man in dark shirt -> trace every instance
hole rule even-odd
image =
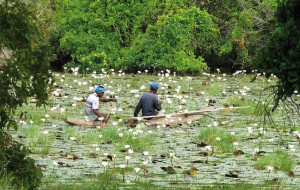
[[[156,95],[155,95],[160,87],[157,82],[152,82],[150,85],[150,92],[148,92],[144,93],[137,105],[134,112],[134,117],[137,117],[141,109],[142,109],[142,116],[147,116],[158,115],[158,111],[160,111],[162,102],[161,100],[159,101]]]

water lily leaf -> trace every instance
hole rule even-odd
[[[191,168],[191,169],[183,171],[182,174],[193,175],[197,174],[197,171],[198,169],[194,167]]]
[[[170,166],[166,167],[161,167],[162,170],[167,172],[167,174],[176,174],[176,172],[174,168]]]
[[[242,155],[245,153],[241,150],[238,150],[234,151],[234,153],[235,156]]]

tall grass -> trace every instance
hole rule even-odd
[[[122,141],[119,142],[117,146],[119,147],[117,148],[124,148],[124,144],[125,146],[126,144],[131,146],[131,150],[132,149],[135,151],[147,151],[151,150],[151,138],[150,136],[145,134],[139,135],[135,138],[132,134],[126,133],[125,133],[123,137]]]
[[[277,151],[275,152],[258,159],[258,161],[254,164],[254,168],[261,170],[266,170],[267,166],[273,166],[276,170],[287,171],[289,171],[288,172],[292,170],[295,164],[295,160],[289,156],[286,152],[281,151]]]
[[[200,143],[202,141],[208,144],[217,148],[217,152],[219,150],[223,152],[232,152],[233,150],[232,138],[231,134],[224,129],[217,127],[208,127],[200,129],[199,135],[196,139],[197,142]],[[217,138],[221,138],[220,139],[218,142]]]

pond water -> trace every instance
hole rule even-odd
[[[278,131],[273,127],[264,123],[261,115],[253,113],[259,99],[263,102],[269,93],[268,91],[261,93],[262,89],[276,82],[276,78],[271,78],[269,82],[260,77],[255,82],[249,82],[254,75],[239,74],[234,76],[222,75],[205,75],[201,77],[156,76],[143,74],[119,76],[111,74],[76,76],[69,73],[55,73],[57,84],[53,90],[56,94],[51,93],[49,106],[45,108],[35,108],[33,98],[29,104],[24,106],[19,110],[27,112],[30,116],[19,132],[10,131],[16,140],[24,142],[32,151],[31,157],[35,159],[37,164],[42,167],[45,179],[49,176],[55,175],[58,182],[76,182],[77,178],[89,180],[90,177],[104,172],[103,161],[109,161],[109,170],[113,169],[113,163],[104,153],[111,155],[116,154],[116,173],[122,181],[120,164],[126,164],[125,156],[129,155],[123,147],[122,138],[110,136],[113,142],[98,137],[98,135],[110,134],[108,128],[112,128],[111,133],[118,133],[131,134],[136,131],[140,133],[137,138],[141,138],[140,144],[135,146],[141,150],[135,150],[132,144],[133,153],[128,163],[129,169],[125,177],[127,183],[134,183],[136,175],[133,168],[138,167],[143,169],[138,175],[138,180],[151,180],[157,186],[194,187],[215,184],[229,184],[240,183],[263,184],[268,180],[273,180],[285,186],[295,186],[300,183],[299,152],[299,142],[292,132],[300,129],[300,120],[295,113],[289,113],[281,113],[280,109],[273,114],[273,118],[279,126]],[[228,110],[227,109],[210,113],[210,115],[222,121],[231,121],[227,124],[216,128],[225,129],[230,134],[234,132],[232,143],[237,142],[232,151],[222,152],[217,147],[213,154],[197,140],[201,129],[214,127],[216,124],[212,118],[206,117],[189,125],[185,123],[178,126],[149,126],[139,125],[135,128],[127,128],[123,121],[132,116],[136,104],[143,92],[147,92],[150,81],[158,81],[162,87],[157,94],[159,98],[163,100],[163,108],[167,114],[186,110],[190,111],[199,110],[207,106],[211,101],[216,109],[231,106],[249,106],[249,108]],[[118,96],[118,103],[100,103],[100,112],[114,112],[107,126],[101,128],[72,126],[64,122],[64,117],[84,118],[84,101],[98,83],[106,86],[108,90],[106,96]],[[289,177],[289,172],[276,169],[270,172],[266,169],[259,170],[254,167],[255,163],[275,150],[283,150],[294,160],[293,171],[295,177]],[[245,154],[234,156],[233,150],[242,150]],[[254,162],[255,148],[259,148],[258,159]],[[174,171],[164,171],[165,168],[169,167],[173,164]],[[299,103],[299,95],[295,94],[292,98]],[[264,127],[265,134],[261,136],[259,128]],[[143,171],[145,158],[147,161],[145,176]],[[170,158],[170,153],[175,153],[176,159]],[[291,151],[288,145],[294,145],[295,150]],[[149,151],[149,156],[143,155],[143,151]],[[69,137],[75,137],[77,141],[72,141]],[[284,139],[284,143],[280,143],[280,139]],[[252,131],[250,136],[248,126]],[[117,122],[114,127],[112,121]],[[238,176],[232,176],[231,172]],[[47,135],[42,133],[48,131]],[[208,156],[204,155],[208,152]]]

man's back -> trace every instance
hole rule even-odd
[[[159,102],[157,97],[153,93],[148,92],[144,93],[140,100],[135,109],[134,115],[136,118],[141,108],[142,110],[142,116],[146,116],[157,115],[158,113],[159,112],[156,112],[161,110],[161,105]],[[157,111],[155,111],[156,109]]]

